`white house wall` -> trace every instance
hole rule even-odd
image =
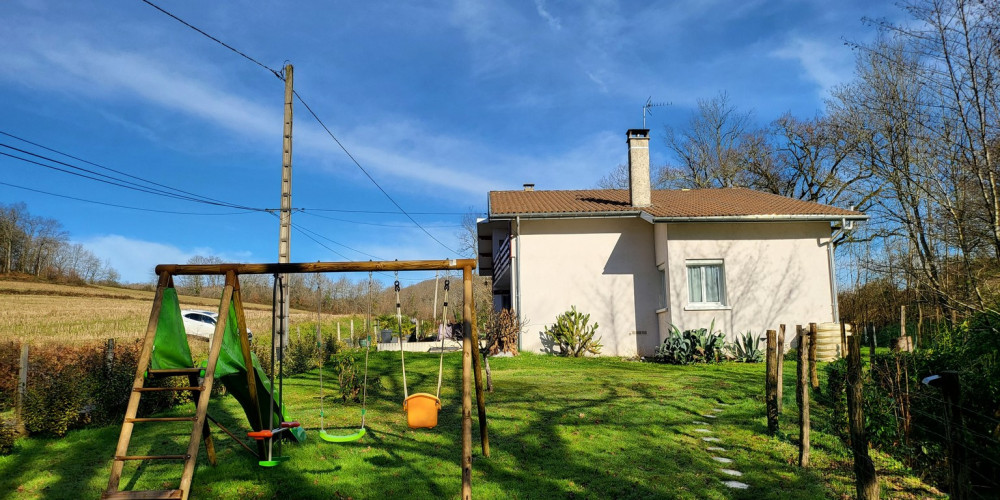
[[[750,331],[760,333],[767,329],[776,329],[782,323],[787,325],[786,342],[792,341],[796,324],[832,321],[829,267],[826,245],[830,235],[829,222],[788,222],[782,223],[672,223],[662,232],[665,236],[669,286],[670,321],[681,330],[708,327],[714,319],[714,327],[726,333],[728,340],[733,340],[735,334]],[[720,259],[724,261],[726,307],[709,310],[696,310],[689,304],[686,261],[693,259]]]
[[[599,324],[597,333],[603,344],[602,355],[628,356],[653,354],[660,340],[656,318],[658,275],[654,260],[653,225],[640,219],[605,219],[521,220],[520,252],[521,316],[526,325],[521,348],[529,352],[547,352],[551,347],[544,334],[545,328],[554,323],[557,316],[575,306],[578,311],[590,314],[590,321]]]

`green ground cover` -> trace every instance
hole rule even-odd
[[[487,397],[492,453],[488,459],[480,455],[478,429],[474,419],[473,497],[480,498],[835,498],[854,495],[849,450],[836,438],[821,431],[828,412],[821,406],[813,406],[813,467],[803,470],[796,467],[796,410],[793,390],[795,363],[786,362],[782,436],[766,437],[763,401],[763,364],[671,366],[607,359],[573,359],[525,355],[491,360],[496,391]],[[319,381],[317,369],[285,380],[286,406],[310,433],[306,443],[284,445],[290,460],[276,468],[263,468],[234,442],[213,428],[220,465],[209,467],[202,450],[192,492],[194,498],[455,498],[460,495],[460,354],[446,355],[440,426],[431,430],[408,430],[401,408],[402,392],[398,352],[373,354],[369,376],[379,379],[381,388],[368,393],[368,435],[357,443],[333,444],[319,440]],[[119,427],[75,430],[63,438],[34,437],[19,440],[14,454],[0,459],[0,497],[22,499],[97,498],[106,485]],[[180,453],[191,427],[181,424],[137,424],[130,454]],[[360,422],[360,404],[340,402],[332,363],[324,370],[326,431],[336,434],[352,433]],[[179,464],[147,463],[127,465],[122,481],[122,489],[157,489],[177,486]],[[886,496],[921,498],[937,495],[885,456],[874,455]],[[434,392],[437,374],[437,355],[407,354],[407,372],[410,392]],[[210,413],[233,430],[248,430],[240,406],[228,395],[215,398]],[[713,454],[733,459],[732,464],[719,464],[706,449],[711,444],[727,449]],[[747,490],[732,490],[721,482],[733,478],[749,485]],[[170,415],[192,414],[192,405],[172,409]],[[736,479],[720,472],[724,466],[744,473]],[[701,440],[708,435],[722,439],[718,444]],[[717,418],[703,417],[720,408]],[[710,434],[695,431],[706,427]]]

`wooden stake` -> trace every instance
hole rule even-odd
[[[841,356],[846,357],[848,349],[847,343],[846,326],[846,322],[840,322],[839,325],[840,329],[841,345],[841,350],[840,352]]]
[[[28,344],[25,340],[21,345],[21,350],[17,391],[17,403],[15,407],[15,420],[18,433],[22,435],[26,433],[26,428],[24,423],[23,414],[24,404],[27,393],[27,385],[29,348]]]
[[[785,352],[784,347],[786,327],[783,323],[779,327],[777,339],[777,353],[778,375],[777,392],[778,410],[779,416],[782,412],[783,408],[783,360]]]
[[[809,323],[808,357],[809,373],[811,386],[814,391],[819,391],[819,381],[817,369],[816,351],[817,343],[817,327],[816,323]]]
[[[471,442],[471,419],[472,345],[470,332],[472,328],[472,311],[473,307],[472,276],[470,267],[465,267],[463,271],[464,291],[464,306],[463,315],[464,323],[462,371],[462,458],[461,462],[462,474],[462,485],[461,496],[463,500],[471,500],[472,447]]]
[[[779,415],[777,394],[778,374],[777,349],[777,335],[775,330],[767,330],[766,335],[766,372],[765,395],[767,422],[769,435],[773,436],[777,434],[778,430],[778,419]]]
[[[473,364],[476,399],[481,442],[481,447],[484,457],[490,457],[490,452],[487,419],[485,404],[484,388],[482,370],[482,365],[480,354],[477,322],[474,299],[474,286],[473,288],[471,315],[471,329],[469,330],[473,348],[472,356]]]
[[[847,361],[848,378],[847,383],[847,400],[851,446],[854,457],[854,469],[856,477],[856,483],[857,499],[862,500],[877,500],[879,496],[879,485],[874,466],[868,452],[868,441],[864,423],[864,418],[862,406],[863,398],[863,383],[860,353],[860,338],[856,335],[850,339]]]
[[[970,497],[969,493],[969,471],[964,436],[964,426],[962,409],[960,405],[961,389],[958,371],[946,371],[941,373],[941,389],[947,402],[946,411],[946,426],[949,466],[950,492],[953,499],[962,500]]]
[[[809,467],[810,443],[809,389],[809,378],[807,362],[807,354],[810,342],[801,325],[797,325],[796,329],[799,340],[799,348],[797,354],[797,374],[796,397],[799,409],[799,467]]]
[[[869,350],[870,358],[870,364],[874,366],[874,360],[876,352],[877,341],[876,336],[876,332],[873,324],[869,323],[866,323],[866,331],[868,331],[870,336],[870,352]]]

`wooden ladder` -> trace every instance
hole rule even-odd
[[[215,465],[215,452],[208,426],[207,414],[217,361],[220,355],[228,314],[219,314],[203,379],[198,383],[201,368],[148,369],[152,352],[165,289],[173,286],[172,277],[165,271],[160,276],[149,321],[121,431],[113,461],[107,490],[102,494],[102,499],[187,499],[193,479],[200,440],[204,439],[210,464]],[[174,422],[179,421],[192,421],[192,428],[186,453],[165,455],[129,455],[127,451],[135,423]],[[183,460],[183,468],[178,489],[118,491],[125,462],[143,460]],[[182,417],[137,418],[138,407],[142,394],[156,391],[191,391],[196,401],[195,415]],[[150,376],[160,377],[187,376],[190,385],[169,387],[144,387],[147,371]],[[230,273],[227,277],[222,302],[227,312],[236,284],[235,276]]]

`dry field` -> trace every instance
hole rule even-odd
[[[107,287],[68,285],[0,280],[0,341],[14,340],[35,343],[68,343],[77,344],[114,338],[121,340],[139,338],[146,332],[154,292]],[[254,332],[269,333],[271,329],[271,304],[245,304],[248,326]],[[181,309],[218,310],[220,298],[180,296]],[[290,317],[293,333],[297,322],[315,322],[316,312],[293,310]],[[324,315],[324,321],[330,320],[332,316]]]

